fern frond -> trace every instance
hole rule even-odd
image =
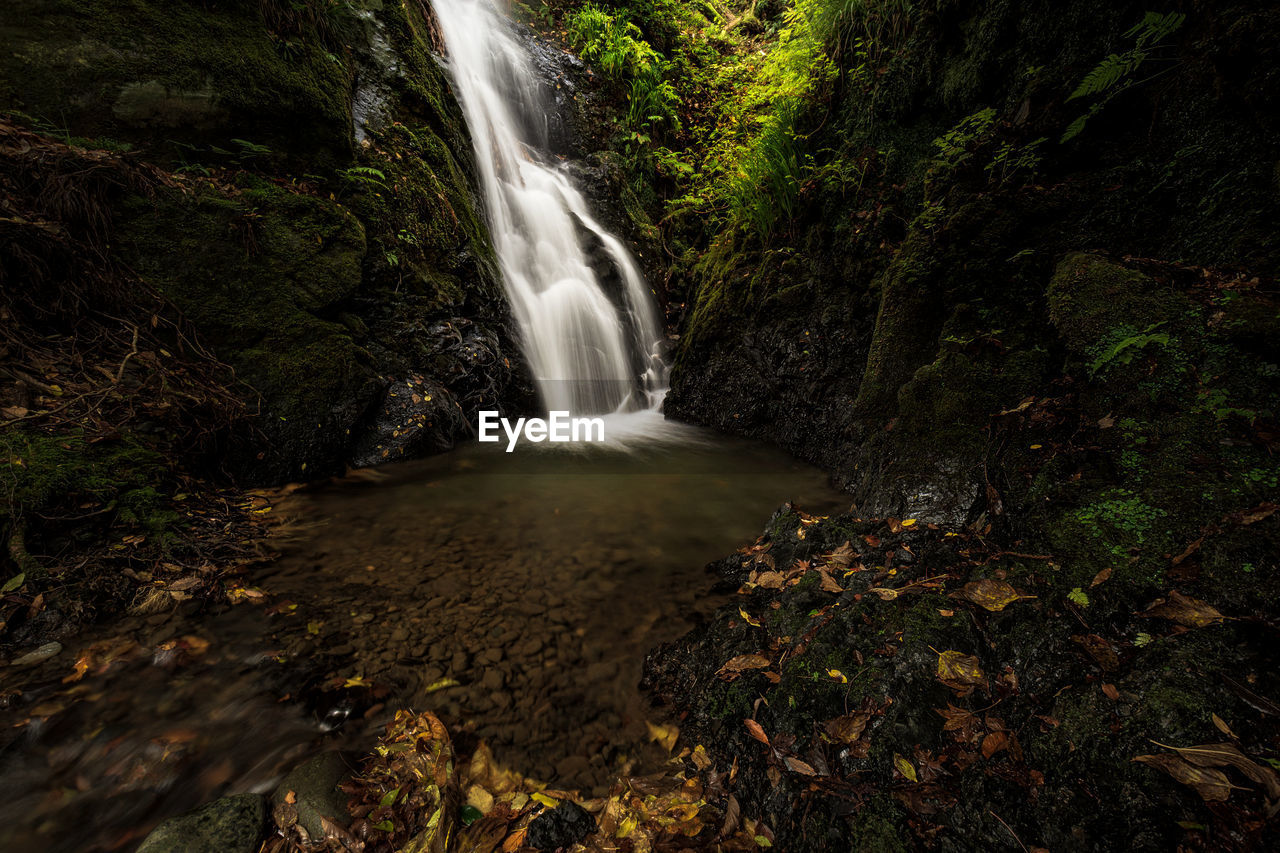
[[[1111,88],[1138,68],[1146,60],[1146,52],[1135,48],[1122,54],[1111,54],[1085,76],[1079,85],[1068,97],[1068,101],[1104,92]]]

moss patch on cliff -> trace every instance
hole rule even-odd
[[[82,137],[105,137],[157,147],[193,163],[217,162],[241,140],[305,158],[308,170],[317,171],[340,162],[351,153],[351,64],[339,39],[326,42],[314,23],[301,23],[297,31],[272,32],[257,3],[240,0],[216,4],[53,0],[15,0],[0,11],[0,27],[12,48],[0,60],[7,109],[21,111],[47,129]]]

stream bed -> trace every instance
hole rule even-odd
[[[128,850],[159,820],[229,792],[270,791],[283,773],[323,748],[367,750],[395,709],[434,710],[457,737],[486,740],[498,761],[532,778],[598,793],[616,773],[653,770],[666,754],[650,741],[649,722],[662,722],[637,687],[645,653],[680,636],[717,605],[704,564],[754,539],[771,510],[788,498],[821,513],[847,508],[848,500],[829,486],[825,475],[769,448],[661,421],[654,412],[628,416],[635,434],[652,438],[621,447],[524,445],[508,455],[501,445],[471,445],[447,455],[383,468],[291,496],[287,512],[300,520],[282,558],[244,578],[254,595],[241,603],[198,609],[194,604],[124,620],[71,642],[51,659],[3,674],[0,755],[0,848],[13,851]],[[89,661],[82,677],[75,661]]]

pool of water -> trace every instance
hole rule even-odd
[[[318,749],[339,745],[365,749],[395,708],[436,711],[457,736],[485,739],[498,760],[531,777],[596,791],[616,772],[651,769],[663,754],[649,739],[648,724],[660,719],[636,686],[647,651],[679,636],[718,604],[705,564],[754,539],[771,510],[788,499],[822,514],[847,507],[847,498],[830,488],[824,474],[764,446],[670,424],[658,426],[630,420],[613,434],[631,436],[610,446],[524,445],[507,454],[504,445],[473,445],[444,456],[366,472],[292,496],[289,510],[301,525],[281,559],[255,572],[248,582],[265,594],[263,602],[130,618],[74,643],[34,673],[7,673],[0,687],[12,693],[2,721],[10,727],[0,755],[0,846],[7,850],[129,850],[155,821],[225,793],[270,789],[281,773]],[[127,643],[108,670],[63,683],[84,646]],[[341,701],[291,701],[303,682],[313,694],[329,691]]]

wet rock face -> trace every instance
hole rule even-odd
[[[422,6],[373,5],[353,17],[335,5],[316,21],[273,16],[271,4],[119,4],[23,0],[0,9],[0,24],[15,46],[0,59],[0,104],[30,115],[60,115],[68,135],[89,137],[88,147],[124,148],[170,172],[156,187],[123,189],[108,201],[115,258],[183,311],[212,355],[233,368],[255,418],[231,428],[203,464],[252,483],[313,479],[342,471],[345,466],[450,449],[480,408],[529,410],[535,401],[475,193],[471,146],[460,110],[434,57]],[[398,394],[410,380],[432,384],[434,406],[406,409]]]
[[[401,380],[393,380],[387,387],[372,424],[368,426],[353,452],[352,463],[357,467],[370,467],[392,461],[444,452],[452,448],[457,441],[472,431],[455,397],[442,385],[417,374]]]
[[[138,853],[253,853],[258,850],[266,828],[267,809],[263,797],[256,794],[243,794],[220,799],[180,816],[164,821],[146,838],[138,849]]]

